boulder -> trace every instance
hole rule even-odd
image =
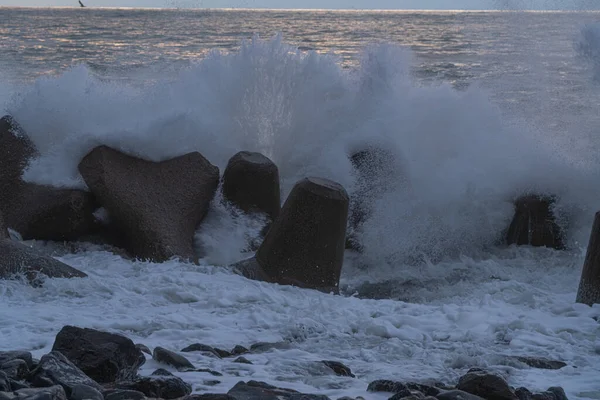
[[[584,263],[577,295],[576,302],[586,304],[590,306],[594,304],[600,304],[600,212],[596,212],[594,221],[588,244],[587,251]]]
[[[234,363],[250,364],[254,364],[251,361],[246,358],[242,356],[240,356],[233,360]]]
[[[336,361],[323,360],[321,362],[332,370],[336,375],[340,376],[355,377],[350,368],[346,366],[340,362]]]
[[[194,365],[186,358],[174,352],[168,350],[161,347],[155,347],[153,355],[153,359],[158,362],[172,366],[179,370],[195,369]]]
[[[81,384],[79,385],[75,385],[72,390],[69,400],[104,400],[103,394],[98,390],[92,387],[85,385]]]
[[[137,369],[147,361],[143,354],[130,339],[120,335],[91,329],[71,326],[64,326],[56,337],[52,350],[62,353],[72,362],[89,376],[100,383],[110,383],[119,380],[132,379],[137,376]]]
[[[141,392],[148,397],[167,399],[173,399],[188,395],[192,393],[192,387],[177,376],[151,376],[149,377],[137,377],[134,381],[119,382],[115,385],[119,389],[133,390]]]
[[[34,387],[48,387],[56,385],[62,386],[69,398],[72,392],[76,386],[81,384],[89,386],[97,390],[102,390],[101,386],[87,375],[71,362],[61,353],[56,351],[52,351],[41,358],[40,363],[31,373],[29,379]]]
[[[319,395],[303,394],[291,389],[284,389],[273,386],[263,382],[253,381],[244,382],[240,380],[234,387],[229,390],[227,394],[238,400],[322,400],[330,400],[326,395]]]
[[[19,359],[15,359],[4,363],[0,365],[0,370],[6,373],[9,378],[15,380],[21,380],[26,379],[29,373],[29,368],[26,361]]]
[[[224,172],[222,190],[224,198],[246,213],[262,213],[267,215],[273,222],[277,217],[280,211],[280,185],[278,168],[270,159],[263,155],[255,152],[241,151],[236,154],[230,159]]]
[[[65,189],[59,189],[54,187],[30,183],[22,181],[22,175],[31,158],[38,155],[34,145],[14,120],[10,117],[3,117],[0,122],[0,210],[4,215],[6,226],[20,233],[24,240],[32,239],[61,241],[77,239],[93,230],[94,222],[93,212],[95,208],[95,202],[91,193],[79,190]]]
[[[556,360],[552,360],[540,357],[535,357],[517,356],[513,357],[518,361],[523,363],[533,368],[553,370],[558,370],[568,365],[564,362]]]
[[[464,391],[458,390],[450,390],[440,393],[435,397],[439,400],[486,400],[488,397],[480,397],[476,395]]]
[[[7,374],[3,371],[0,370],[0,392],[6,392],[11,391],[11,384],[10,379]]]
[[[367,388],[367,391],[372,392],[380,392],[399,393],[408,391],[407,386],[403,383],[395,381],[387,380],[377,380],[370,383]]]
[[[161,162],[153,162],[133,157],[106,146],[99,146],[86,155],[79,165],[79,170],[89,188],[109,214],[111,219],[125,236],[127,249],[134,257],[159,262],[167,260],[172,257],[179,257],[185,260],[197,261],[193,245],[193,238],[196,228],[205,217],[219,181],[219,170],[199,153],[195,152]]]
[[[551,196],[529,195],[518,198],[515,202],[515,213],[512,221],[506,234],[506,243],[509,245],[513,244],[520,245],[530,245],[536,247],[547,247],[557,249],[564,249],[563,235],[560,228],[556,222],[552,209],[557,198]]]
[[[37,283],[38,274],[44,275],[50,278],[66,278],[87,277],[86,274],[59,261],[47,256],[41,255],[33,249],[23,244],[7,239],[0,239],[0,279],[7,279],[22,273],[33,283]]]
[[[187,396],[182,399],[183,400],[237,400],[236,398],[226,394],[225,394],[204,393],[206,394],[196,394]]]
[[[4,239],[8,239],[10,236],[3,217],[1,211],[0,214],[0,240]]]
[[[67,400],[67,396],[63,387],[59,385],[54,386],[41,388],[23,388],[15,391],[9,394],[7,394],[6,399],[15,400]],[[0,396],[0,399],[4,400],[4,398]]]
[[[25,361],[28,367],[31,368],[33,367],[33,360],[31,352],[21,351],[0,351],[0,365],[18,359]]]
[[[104,400],[143,400],[146,398],[144,393],[138,391],[130,390],[115,389],[111,389],[103,392]]]
[[[459,379],[459,382],[456,388],[459,390],[479,396],[489,400],[518,400],[517,396],[513,392],[507,382],[500,376],[482,371],[471,371]]]
[[[233,266],[238,272],[249,278],[313,289],[337,292],[343,261],[349,198],[344,188],[337,183],[323,178],[308,177],[296,183],[283,206],[279,216],[272,225],[256,254],[255,259],[246,260]]]

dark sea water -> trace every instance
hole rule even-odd
[[[593,216],[600,205],[600,12],[416,12],[74,9],[0,8],[0,112],[14,115],[41,152],[24,173],[24,180],[58,186],[85,188],[76,165],[93,147],[103,143],[150,160],[161,160],[197,150],[223,171],[229,158],[239,150],[261,151],[279,166],[283,201],[296,181],[310,175],[334,179],[355,195],[355,177],[347,155],[368,145],[384,146],[394,157],[371,201],[373,212],[357,236],[366,248],[362,255],[347,251],[342,276],[343,297],[250,281],[233,274],[225,267],[245,257],[246,237],[257,232],[257,221],[233,217],[216,201],[194,237],[206,254],[199,266],[172,261],[160,264],[128,260],[90,244],[73,253],[54,243],[31,243],[90,275],[87,279],[53,280],[36,289],[15,281],[0,281],[0,350],[17,349],[32,351],[37,358],[51,350],[55,334],[65,323],[122,333],[140,343],[177,350],[196,342],[224,348],[264,341],[287,341],[290,347],[247,356],[255,365],[243,365],[186,353],[195,366],[224,372],[216,386],[209,386],[213,377],[191,372],[175,372],[200,392],[225,392],[239,380],[259,380],[309,393],[383,400],[390,395],[366,393],[368,383],[378,378],[420,382],[430,379],[452,384],[471,367],[484,367],[502,374],[511,385],[542,391],[550,386],[563,385],[570,399],[600,399],[600,308],[574,303]],[[531,192],[558,195],[556,213],[566,234],[567,251],[495,246],[513,216],[513,198]],[[537,370],[516,362],[509,356],[539,356],[564,361],[569,366],[557,371]],[[337,378],[317,361],[338,360],[351,367],[357,378]],[[162,366],[150,358],[141,371],[145,375]],[[370,299],[355,295],[368,284],[375,288]]]

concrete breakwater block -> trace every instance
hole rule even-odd
[[[576,299],[576,302],[589,305],[600,304],[600,212],[596,212],[594,221],[588,245],[580,282]]]

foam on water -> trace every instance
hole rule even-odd
[[[596,81],[600,82],[600,23],[586,25],[583,29],[582,27],[579,37],[575,40],[575,48],[579,56],[588,63],[591,67]]]

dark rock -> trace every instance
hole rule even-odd
[[[100,146],[85,156],[79,165],[79,170],[89,188],[108,212],[111,218],[127,238],[127,249],[136,257],[160,262],[176,256],[186,260],[197,261],[193,246],[193,238],[196,228],[205,217],[219,181],[219,170],[199,153],[195,152],[157,163],[129,156],[106,146]]]
[[[0,213],[0,240],[10,238],[10,236],[5,223],[1,211]]]
[[[250,352],[250,350],[240,345],[236,345],[231,351],[232,356],[245,354]]]
[[[3,371],[0,371],[0,392],[6,392],[11,391],[11,387],[9,378],[7,374]]]
[[[15,359],[1,364],[0,368],[10,379],[21,380],[26,378],[29,373],[29,369],[27,364],[25,360],[19,359]]]
[[[80,190],[62,189],[29,183],[22,180],[22,174],[31,159],[39,154],[34,145],[14,120],[9,117],[5,117],[0,120],[0,172],[0,211],[4,216],[6,226],[18,231],[25,240],[33,239],[61,241],[75,239],[89,232],[93,227],[94,221],[93,212],[95,208],[95,202],[91,194]]]
[[[446,391],[439,394],[435,397],[439,400],[487,400],[487,397],[483,398],[473,394],[459,390],[449,390],[451,391]]]
[[[515,202],[515,214],[506,235],[506,240],[507,244],[528,245],[539,247],[548,247],[556,249],[564,249],[563,235],[555,220],[552,208],[556,200],[555,197],[549,196],[530,195],[518,198]]]
[[[214,348],[210,346],[199,343],[195,343],[182,349],[181,352],[193,352],[197,351],[205,353],[208,353],[218,358],[222,358],[218,351]]]
[[[370,383],[367,388],[367,391],[372,392],[383,392],[398,393],[408,391],[406,385],[400,382],[388,380],[377,380]]]
[[[533,395],[528,389],[523,387],[520,387],[515,390],[515,394],[519,400],[531,400]]]
[[[553,370],[558,370],[568,365],[561,361],[547,359],[543,358],[533,357],[527,357],[519,356],[514,358],[531,367],[535,368]]]
[[[19,351],[2,351],[0,354],[0,366],[7,362],[19,359],[25,361],[29,369],[33,368],[33,360],[31,352]]]
[[[208,386],[215,386],[220,384],[222,382],[218,380],[204,380],[203,383],[203,385]]]
[[[75,385],[68,400],[104,400],[104,397],[102,393],[96,389],[86,385]]]
[[[39,274],[52,278],[66,278],[87,277],[86,274],[59,261],[53,258],[42,255],[30,247],[15,241],[8,239],[2,239],[0,242],[0,279],[6,279],[14,277],[19,274],[24,274],[27,279],[34,284],[39,282],[37,279]]]
[[[249,213],[265,213],[273,222],[277,217],[280,210],[280,189],[278,168],[270,159],[260,153],[241,151],[236,154],[230,159],[224,172],[222,189],[224,198],[243,211]]]
[[[563,388],[561,387],[551,387],[547,389],[547,392],[553,393],[556,400],[568,400],[568,398]]]
[[[231,396],[227,394],[210,394],[206,393],[208,394],[199,394],[201,395],[196,394],[187,396],[182,399],[183,400],[237,400],[236,398]]]
[[[422,393],[418,392],[412,392],[408,391],[407,394],[400,392],[402,393],[397,393],[392,396],[387,400],[398,400],[402,399],[409,400],[423,400],[426,398]]]
[[[212,370],[205,368],[200,368],[198,369],[194,369],[195,372],[203,372],[208,373],[214,376],[223,376],[223,374],[217,371]]]
[[[255,257],[258,268],[249,269],[244,265],[236,265],[238,272],[251,279],[258,279],[276,283],[334,292],[338,291],[339,279],[343,262],[344,248],[348,209],[348,195],[341,185],[326,179],[310,177],[301,180],[294,186],[285,203],[278,218],[273,223]]]
[[[138,368],[146,362],[145,357],[130,339],[120,335],[90,329],[71,326],[64,326],[57,335],[52,351],[58,351],[63,354],[89,376],[101,383],[109,383],[114,381],[131,379],[136,376]]]
[[[350,368],[339,362],[335,361],[331,361],[323,360],[325,361],[321,361],[321,362],[334,371],[335,374],[339,376],[355,377]]]
[[[283,350],[291,348],[290,343],[286,342],[258,342],[250,346],[250,351],[255,353],[259,353],[266,352],[273,349]]]
[[[441,391],[441,390],[436,387],[435,387],[428,385],[417,383],[411,382],[407,382],[409,383],[405,383],[406,387],[410,390],[413,391],[417,391],[422,393],[426,396],[430,396],[434,397],[438,395]]]
[[[138,391],[132,390],[112,389],[103,392],[104,400],[143,400],[146,398],[144,393]]]
[[[411,390],[405,389],[398,392],[395,392],[395,394],[387,400],[397,400],[410,397],[412,396]]]
[[[214,348],[215,352],[222,358],[232,357],[231,356],[233,355],[228,351],[217,348]]]
[[[320,395],[303,394],[293,390],[278,388],[263,382],[251,381],[246,382],[240,381],[233,388],[229,390],[228,394],[238,400],[329,400],[328,396]]]
[[[169,371],[162,368],[160,368],[156,370],[150,375],[155,376],[175,376],[174,374]]]
[[[31,387],[29,383],[29,382],[21,380],[22,381],[12,380],[14,379],[9,379],[11,390],[16,391],[22,389],[26,389]]]
[[[549,392],[544,392],[540,393],[536,393],[531,396],[532,400],[555,400],[555,397],[553,393]]]
[[[148,347],[143,344],[135,344],[136,348],[137,348],[141,351],[147,354],[152,356],[152,352],[151,351]]]
[[[161,347],[156,347],[154,350],[153,357],[156,361],[172,366],[179,370],[187,369],[191,369],[195,368],[193,364],[186,358],[174,352],[168,350]]]
[[[250,364],[254,364],[243,356],[241,356],[237,358],[232,362],[237,363]]]
[[[168,399],[173,399],[191,394],[192,386],[185,382],[180,378],[176,376],[152,376],[150,377],[137,377],[134,381],[126,382],[117,382],[117,389],[135,390],[143,393],[148,397]]]
[[[82,384],[92,387],[98,390],[102,390],[102,387],[88,376],[61,353],[57,351],[52,351],[41,358],[40,363],[31,374],[29,379],[35,387],[46,387],[58,385],[63,387],[69,398],[75,386]]]
[[[67,400],[67,396],[63,387],[57,385],[49,387],[41,388],[30,388],[20,389],[10,394],[9,399],[22,400]]]
[[[579,286],[577,295],[576,302],[586,304],[590,306],[594,304],[600,304],[600,212],[596,212],[594,221],[588,244],[586,256],[584,263]]]
[[[460,378],[457,387],[458,390],[460,390],[483,397],[489,400],[517,400],[517,398],[505,380],[497,375],[480,371],[476,371],[474,372],[470,372]]]

